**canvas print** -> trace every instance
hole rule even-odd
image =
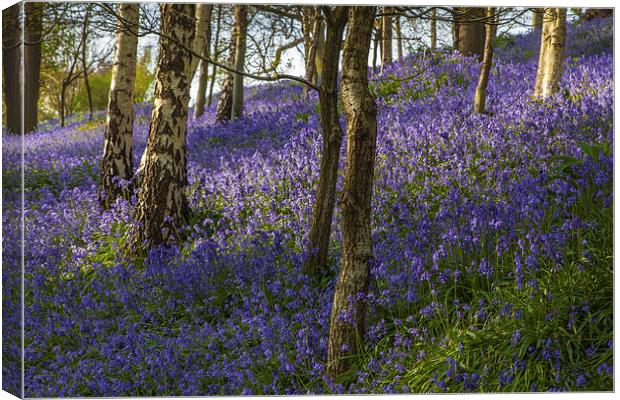
[[[313,5],[126,2],[25,2],[6,7],[2,12],[2,331],[2,389],[18,397],[170,396],[613,391],[613,31],[614,9],[385,5]]]

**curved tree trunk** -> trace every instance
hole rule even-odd
[[[329,329],[327,373],[332,379],[349,370],[358,351],[358,343],[364,336],[365,300],[370,280],[369,269],[369,261],[373,257],[371,235],[371,204],[376,146],[376,105],[368,87],[367,67],[372,25],[375,13],[375,7],[352,7],[349,14],[349,26],[343,52],[343,67],[341,89],[343,103],[347,121],[347,158],[342,203],[343,221],[342,225],[343,239],[343,254],[340,274],[336,285]]]
[[[382,67],[392,62],[392,38],[393,40],[392,31],[392,16],[384,15],[381,20],[382,22]],[[383,13],[389,13],[394,10],[390,7],[383,7]]]
[[[27,133],[36,130],[38,122],[38,106],[40,82],[41,49],[42,31],[42,23],[43,3],[33,2],[25,2],[24,7],[25,16],[24,35],[25,44],[24,51],[24,132]]]
[[[482,65],[478,84],[476,88],[474,106],[474,112],[481,114],[485,112],[485,107],[487,92],[487,86],[493,59],[493,43],[496,33],[496,23],[495,8],[490,6],[487,10],[487,16],[488,22],[486,26],[486,30],[485,47]]]
[[[326,266],[328,254],[336,191],[336,186],[342,135],[337,107],[338,101],[338,74],[340,55],[340,46],[347,19],[348,6],[338,6],[326,16],[327,37],[323,62],[324,67],[323,76],[319,92],[319,100],[321,127],[323,142],[319,181],[314,203],[310,225],[308,256],[303,267],[304,274],[316,275]]]
[[[188,74],[190,69],[191,57],[186,48],[191,48],[194,37],[195,25],[193,19],[196,5],[190,4],[173,3],[161,5],[161,30],[167,35],[160,37],[160,51],[156,76],[155,97],[145,159],[144,175],[141,182],[135,213],[135,222],[131,239],[132,249],[148,249],[161,244],[169,244],[177,240],[179,230],[186,219],[189,210],[185,193],[187,182],[186,147],[186,132],[190,84]]]
[[[137,3],[120,3],[118,12],[120,17],[125,21],[126,26],[135,27],[132,33],[119,23],[115,39],[115,51],[111,84],[109,94],[106,129],[104,133],[104,143],[103,156],[101,160],[101,189],[99,197],[101,206],[106,210],[117,198],[122,196],[129,199],[130,193],[126,183],[118,180],[128,181],[132,178],[133,170],[132,141],[132,133],[134,117],[133,105],[134,87],[136,72],[137,48],[138,40],[137,33],[139,17],[139,8]]]
[[[21,41],[20,12],[21,2],[6,8],[2,11],[2,31],[3,59],[4,87],[6,110],[6,128],[9,133],[18,134],[22,134],[22,102],[21,83],[22,79],[21,74]]]
[[[484,22],[485,14],[485,8],[475,8],[471,7],[467,8],[457,7],[455,10],[454,20],[456,38],[455,43],[455,48],[462,54],[466,56],[477,56],[481,59],[484,51],[485,33],[485,26]]]
[[[560,8],[546,8],[543,23],[543,30],[541,40],[541,47],[534,93],[534,97],[546,98],[550,96],[558,90],[562,75],[566,34],[566,9]]]
[[[194,118],[198,118],[203,115],[206,98],[206,94],[208,82],[209,68],[209,63],[202,60],[200,60],[199,65],[200,66],[199,70],[197,96],[194,111]],[[196,6],[207,10],[206,11],[204,17],[206,26],[204,32],[205,39],[202,48],[198,50],[205,58],[209,58],[210,56],[211,23],[212,5],[200,4]],[[200,32],[197,22],[196,33]],[[201,17],[197,10],[197,12],[197,18]]]
[[[235,71],[244,72],[246,47],[247,25],[247,11],[246,6],[238,5],[234,5],[235,15],[235,20],[237,36],[236,38]],[[233,80],[233,91],[231,113],[230,117],[233,121],[238,118],[243,114],[244,98],[244,90],[243,85],[244,79],[243,75],[235,73]]]

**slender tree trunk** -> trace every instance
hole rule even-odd
[[[36,130],[38,122],[38,106],[40,82],[41,49],[42,31],[42,23],[43,3],[33,2],[24,2],[25,19],[24,36],[25,40],[24,55],[24,132],[28,133]]]
[[[62,85],[61,83],[60,104],[60,110],[59,114],[60,122],[60,127],[65,127],[66,105],[66,92],[68,84],[63,80]]]
[[[90,6],[86,12],[85,18],[83,23],[82,36],[83,43],[82,48],[82,57],[81,55],[82,66],[85,88],[87,93],[87,97],[89,110],[89,116],[88,120],[91,121],[93,120],[94,109],[93,105],[92,96],[88,73],[87,58],[88,29],[89,25],[90,11]]]
[[[21,2],[6,8],[2,11],[2,20],[3,64],[5,101],[7,114],[6,121],[6,127],[8,132],[15,134],[22,134],[22,103],[21,82],[22,78],[21,63],[21,39],[20,12]]]
[[[199,63],[200,67],[199,71],[196,103],[194,109],[194,118],[198,118],[203,115],[206,98],[206,94],[208,82],[208,74],[209,64],[202,59]],[[210,58],[211,24],[211,15],[213,6],[211,5],[199,4],[197,8],[201,6],[207,9],[205,17],[206,19],[205,26],[205,39],[204,44],[201,50],[201,54],[206,58]],[[197,33],[200,32],[197,25]]]
[[[318,84],[322,81],[323,67],[324,54],[326,41],[325,40],[325,24],[322,19],[318,18],[318,26],[315,32],[318,32],[317,39],[318,37],[318,43],[316,46],[316,53],[315,57],[316,69],[316,74],[313,83]],[[317,16],[320,17],[320,12],[317,11]]]
[[[335,289],[329,332],[328,347],[327,374],[333,379],[350,369],[358,352],[358,342],[362,342],[364,335],[365,301],[370,280],[369,261],[373,257],[371,235],[371,205],[376,145],[376,105],[368,87],[367,67],[372,25],[375,13],[375,7],[352,7],[349,16],[349,26],[343,52],[343,67],[341,89],[343,103],[347,121],[347,153],[346,168],[342,200],[342,210],[343,254],[340,274]]]
[[[125,23],[118,23],[115,38],[115,51],[112,69],[112,78],[109,93],[103,154],[101,161],[101,188],[99,199],[102,208],[107,209],[118,197],[130,198],[130,191],[127,185],[133,174],[132,135],[134,117],[133,102],[136,71],[138,35],[139,7],[137,3],[120,3],[118,12],[119,16]]]
[[[372,69],[373,73],[376,73],[377,69],[377,62],[380,44],[381,38],[381,30],[380,26],[375,26],[374,32],[375,32],[373,44],[373,54]]]
[[[395,28],[397,40],[397,56],[398,60],[401,60],[403,55],[403,41],[401,29],[401,25],[400,16],[395,17]]]
[[[321,28],[322,24],[321,19],[321,12],[318,7],[306,6],[302,6],[302,25],[304,37],[305,75],[307,80],[316,84],[317,82],[317,52],[319,44]],[[308,87],[304,87],[305,96],[308,96]]]
[[[543,23],[543,30],[541,42],[541,48],[534,95],[535,97],[546,98],[557,92],[562,75],[564,56],[564,51],[566,36],[566,9],[560,8],[546,8]]]
[[[474,112],[481,114],[485,112],[485,107],[487,92],[487,86],[493,59],[493,43],[496,33],[496,22],[495,7],[489,7],[486,14],[488,21],[486,28],[485,48],[481,70],[478,84],[476,88],[474,106]]]
[[[237,34],[236,41],[235,69],[237,71],[244,71],[246,47],[247,25],[247,11],[246,6],[239,5],[235,5],[235,24],[238,25],[236,30]],[[231,119],[234,120],[238,118],[243,114],[244,98],[244,90],[243,86],[244,78],[242,74],[234,74],[233,83],[233,95],[231,111]]]
[[[214,51],[213,58],[217,63],[219,56],[219,49],[218,51],[219,45],[220,28],[221,20],[221,10],[222,6],[218,5],[216,28],[214,47]],[[213,64],[212,69],[212,75],[207,103],[208,106],[210,107],[212,103],[213,90],[216,77],[217,68],[215,64]]]
[[[203,55],[208,54],[208,50],[205,53],[205,48],[208,49],[210,32],[210,19],[213,5],[210,4],[196,3],[195,26],[195,37],[192,45],[192,49],[195,53]],[[193,55],[188,76],[191,82],[192,82],[201,59]]]
[[[216,113],[216,121],[220,122],[225,121],[229,121],[231,116],[233,95],[233,86],[234,76],[232,72],[226,71],[223,82],[220,89],[220,93]],[[237,24],[234,24],[231,36],[231,40],[230,44],[229,53],[228,65],[233,68],[235,67],[236,43],[237,31],[236,33]]]
[[[323,140],[323,145],[318,186],[315,198],[310,225],[308,256],[303,267],[304,273],[311,275],[318,275],[327,264],[328,254],[336,192],[336,186],[342,135],[337,107],[338,99],[338,74],[340,55],[340,47],[345,26],[347,21],[348,7],[339,5],[326,16],[326,30],[327,35],[323,63],[324,67],[323,76],[319,92],[320,117]]]
[[[484,51],[485,31],[485,26],[484,22],[485,12],[485,8],[459,8],[455,8],[455,31],[456,37],[455,48],[462,54],[466,56],[477,56],[481,59]]]
[[[144,174],[138,194],[138,201],[135,211],[135,224],[131,243],[134,249],[148,249],[161,244],[169,244],[178,240],[179,230],[187,217],[189,210],[185,193],[187,182],[186,147],[186,133],[190,83],[188,75],[191,64],[190,54],[184,48],[191,48],[195,33],[194,19],[189,17],[195,15],[195,5],[189,4],[174,3],[161,5],[161,29],[165,36],[160,37],[160,51],[156,76],[155,98],[148,140]]]
[[[431,12],[431,18],[430,22],[431,26],[430,28],[431,32],[431,51],[435,51],[437,47],[437,12],[436,8],[433,8]]]
[[[386,15],[381,17],[382,25],[382,67],[392,62],[392,38],[393,40],[392,31],[392,16]],[[383,7],[383,13],[389,13],[394,10],[390,7]]]

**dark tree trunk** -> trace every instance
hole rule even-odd
[[[317,275],[326,266],[328,254],[336,190],[337,177],[342,135],[337,107],[338,99],[338,74],[340,55],[340,45],[342,41],[343,32],[346,25],[348,7],[340,6],[326,12],[326,23],[327,35],[323,63],[324,67],[322,80],[319,92],[320,115],[323,143],[319,180],[313,208],[310,226],[308,256],[303,268],[304,273],[311,275]]]
[[[460,53],[466,56],[477,56],[481,59],[484,51],[485,31],[485,26],[484,22],[485,14],[485,8],[462,8],[460,7],[455,9],[455,19],[454,26],[456,38],[455,47]]]
[[[221,5],[218,5],[216,28],[214,45],[213,49],[214,49],[213,59],[217,62],[219,57],[219,53],[218,49],[219,45],[220,27],[221,23]],[[214,85],[216,78],[217,67],[213,63],[212,70],[212,74],[207,103],[208,106],[211,106],[212,102],[212,98]]]
[[[130,191],[127,185],[133,174],[132,135],[134,116],[133,103],[137,56],[139,8],[137,3],[120,3],[118,12],[124,23],[119,22],[115,36],[115,49],[114,62],[112,68],[112,77],[109,94],[103,155],[101,161],[101,188],[99,199],[102,208],[107,209],[118,197],[130,198]],[[129,26],[131,30],[126,29],[125,26]]]
[[[5,89],[4,87],[6,110],[6,127],[8,132],[15,134],[22,134],[22,103],[21,82],[22,78],[21,73],[21,37],[20,12],[21,2],[6,8],[2,11],[2,26],[3,32],[2,36],[3,52],[3,68]]]
[[[191,48],[195,33],[194,14],[196,5],[190,4],[173,3],[161,5],[161,29],[165,36],[160,37],[160,51],[156,76],[155,98],[145,158],[144,174],[138,194],[138,201],[135,211],[135,222],[131,243],[134,250],[143,249],[147,250],[157,245],[174,243],[179,237],[179,230],[186,220],[189,210],[185,193],[187,182],[186,147],[186,133],[190,83],[188,76],[191,64],[191,57],[186,49]]]
[[[31,2],[24,3],[25,19],[24,36],[25,40],[24,57],[24,132],[30,132],[36,130],[38,122],[38,106],[40,83],[41,50],[42,30],[42,23],[43,3]]]
[[[202,60],[199,61],[199,70],[197,94],[196,103],[194,109],[194,118],[198,118],[203,115],[206,98],[206,94],[208,82],[209,68],[209,63]],[[204,16],[206,20],[204,45],[202,49],[200,49],[201,54],[206,58],[210,58],[211,32],[211,23],[212,5],[202,5],[207,8]]]
[[[496,33],[496,23],[495,8],[489,7],[486,14],[488,22],[486,26],[486,30],[485,47],[482,65],[478,84],[476,88],[474,106],[474,113],[485,113],[485,108],[487,92],[487,86],[493,59],[493,43]]]
[[[82,37],[83,43],[81,60],[85,87],[87,94],[88,105],[89,111],[89,116],[88,120],[91,121],[93,120],[94,109],[93,105],[92,96],[88,73],[87,56],[87,43],[89,22],[90,12],[90,8],[88,8],[85,17],[83,24]]]
[[[370,280],[369,263],[373,256],[371,236],[371,205],[376,145],[376,105],[368,86],[367,65],[375,7],[352,7],[349,16],[349,26],[343,52],[343,67],[341,89],[343,103],[347,121],[347,158],[342,203],[343,254],[340,274],[336,285],[330,323],[328,347],[327,374],[333,379],[345,372],[349,371],[358,353],[358,343],[362,341],[364,336],[365,300]]]
[[[540,31],[542,28],[543,18],[544,12],[544,8],[536,8],[532,10],[532,25],[534,29]]]
[[[245,63],[246,45],[247,27],[247,11],[246,6],[238,5],[234,5],[235,15],[235,20],[237,36],[236,39],[235,70],[242,72],[244,71]],[[230,119],[234,120],[238,118],[243,114],[244,98],[244,90],[243,85],[244,79],[243,75],[235,73],[233,79],[233,95]]]

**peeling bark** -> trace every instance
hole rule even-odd
[[[329,329],[327,373],[333,380],[350,369],[358,352],[358,342],[362,342],[364,335],[365,299],[370,281],[369,262],[373,256],[371,236],[371,204],[376,146],[376,103],[368,89],[368,58],[375,7],[351,7],[349,14],[349,26],[343,52],[343,67],[341,89],[343,102],[347,123],[347,158],[342,203],[343,254],[340,274],[336,285]]]
[[[173,3],[161,5],[161,29],[166,35],[160,37],[160,51],[156,76],[155,98],[145,158],[144,173],[141,183],[134,217],[136,222],[133,228],[131,243],[133,249],[149,249],[157,245],[174,243],[178,240],[180,228],[186,220],[189,210],[185,193],[187,181],[186,146],[186,134],[190,84],[188,74],[190,69],[191,57],[186,48],[191,48],[195,33],[195,25],[193,19],[196,5],[190,4]]]
[[[139,8],[136,3],[120,3],[118,12],[126,26],[135,27],[133,32],[129,31],[119,23],[115,37],[115,51],[109,95],[107,114],[106,129],[104,133],[104,147],[101,162],[101,188],[99,199],[101,206],[106,210],[119,197],[130,198],[130,190],[126,183],[131,180],[133,173],[132,134],[134,117],[133,102],[137,55]]]

